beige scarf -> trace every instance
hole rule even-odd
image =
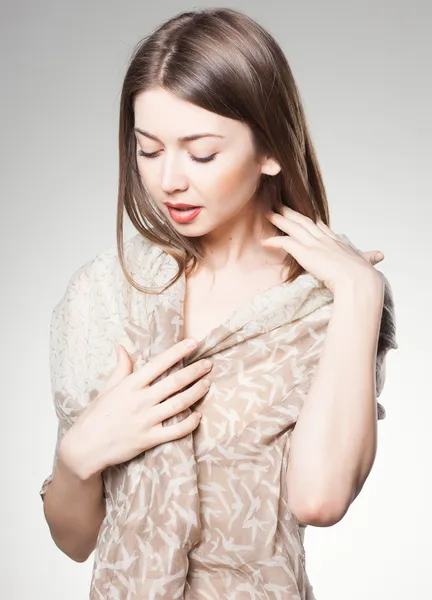
[[[285,590],[282,599],[311,600],[313,595],[307,578],[301,526],[287,508],[285,475],[289,450],[289,439],[316,368],[332,307],[332,293],[307,272],[291,284],[280,284],[254,296],[203,340],[197,349],[169,372],[209,355],[214,362],[210,392],[193,408],[200,408],[204,418],[195,433],[143,453],[127,463],[108,468],[103,474],[107,512],[98,537],[90,593],[90,599],[152,600],[186,598],[223,598],[229,590],[233,598],[248,598],[247,589],[254,590],[256,600],[275,600],[278,588]],[[115,251],[107,250],[75,273],[65,294],[54,311],[51,332],[52,384],[61,437],[88,403],[101,391],[115,364],[114,343],[122,342],[134,361],[135,369],[183,338],[182,321],[185,281],[183,277],[160,296],[139,293],[124,280]],[[176,261],[137,235],[125,244],[128,267],[137,282],[152,287],[166,284],[176,272]],[[387,282],[377,360],[377,395],[383,387],[382,363],[388,348],[396,348],[393,299]],[[190,409],[166,422],[165,426],[188,415]],[[378,418],[385,418],[384,408],[378,403]]]

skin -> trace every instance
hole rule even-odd
[[[124,462],[144,451],[167,441],[182,437],[196,428],[200,420],[200,413],[196,410],[180,422],[165,427],[161,424],[165,419],[181,412],[195,403],[209,389],[202,378],[212,367],[202,360],[169,375],[159,382],[151,385],[154,380],[189,353],[193,347],[183,340],[148,362],[135,372],[133,363],[127,351],[120,344],[116,367],[104,389],[79,416],[61,440],[54,475],[44,497],[44,512],[53,540],[64,553],[77,562],[84,562],[95,548],[101,524],[106,514],[106,508],[103,493],[102,472],[106,467]]]
[[[174,227],[184,236],[201,236],[205,256],[202,270],[210,272],[241,270],[242,265],[271,263],[282,263],[286,253],[277,249],[265,248],[260,245],[260,240],[275,234],[275,228],[257,208],[258,202],[256,191],[261,174],[276,175],[281,167],[270,157],[259,157],[255,154],[249,127],[238,121],[226,118],[203,109],[181,99],[162,89],[152,89],[141,93],[135,98],[135,128],[154,134],[161,142],[155,141],[136,131],[137,152],[157,153],[155,159],[137,155],[138,168],[144,184],[154,201]],[[185,203],[204,207],[198,217],[189,224],[180,224],[172,220],[165,205],[166,201]],[[178,142],[177,138],[196,133],[213,133],[224,137],[207,137],[185,143]],[[194,162],[189,156],[201,158],[214,155],[215,159],[207,163]]]
[[[273,234],[276,228],[256,210],[255,190],[261,173],[276,174],[279,167],[270,159],[260,160],[254,155],[249,131],[244,125],[197,108],[159,90],[146,92],[138,97],[136,103],[136,126],[152,130],[162,142],[157,142],[137,133],[137,149],[149,152],[160,151],[157,159],[137,158],[143,181],[162,211],[170,218],[163,201],[167,200],[203,205],[204,209],[196,221],[187,225],[172,224],[184,235],[203,236],[206,250],[205,268],[212,272],[222,269],[223,274],[249,264],[269,266],[283,261],[284,251],[260,246],[260,240]],[[45,494],[44,511],[54,541],[62,551],[76,561],[85,561],[93,550],[105,512],[101,474],[107,466],[117,464],[165,441],[182,437],[197,427],[201,415],[196,411],[178,424],[162,427],[163,420],[193,404],[207,391],[202,378],[212,365],[203,370],[204,360],[164,378],[164,385],[170,385],[172,389],[163,389],[160,384],[148,388],[156,373],[150,373],[157,367],[161,373],[178,361],[184,350],[180,343],[134,374],[132,359],[121,345],[116,369],[106,388],[79,417],[61,441],[54,476]],[[218,133],[224,138],[206,138],[183,144],[177,143],[177,137],[207,131]],[[206,164],[193,162],[190,157],[191,153],[199,157],[217,152],[216,160]],[[187,389],[172,397],[174,389],[183,389]],[[137,387],[135,381],[137,373],[141,380]],[[187,387],[191,382],[198,379],[197,384]]]
[[[289,235],[270,238],[262,243],[286,249],[309,272],[322,281],[334,294],[333,308],[317,369],[290,440],[290,454],[287,472],[287,483],[290,508],[301,522],[318,526],[330,526],[341,520],[361,490],[373,466],[377,448],[377,414],[375,390],[375,362],[384,295],[383,279],[373,265],[383,259],[376,252],[360,253],[339,240],[332,230],[320,221],[316,223],[293,210],[284,207],[281,214],[269,212],[268,219]]]
[[[153,89],[140,94],[135,101],[135,126],[158,136],[158,143],[137,132],[137,151],[156,152],[156,158],[137,157],[143,183],[162,212],[170,217],[164,201],[181,202],[205,207],[191,224],[171,223],[184,236],[201,236],[205,252],[202,270],[216,274],[222,281],[235,269],[243,279],[257,276],[249,269],[243,268],[251,257],[265,263],[266,251],[273,250],[272,260],[282,263],[288,251],[309,272],[322,281],[335,295],[334,307],[317,372],[291,438],[290,460],[287,472],[290,508],[301,522],[323,526],[332,525],[342,518],[361,489],[373,465],[376,449],[375,359],[383,299],[383,283],[374,266],[385,257],[379,251],[357,252],[337,238],[333,231],[320,221],[316,223],[293,210],[285,207],[280,214],[272,213],[262,216],[255,192],[261,174],[277,175],[281,167],[270,157],[257,157],[254,153],[249,130],[246,125],[217,115],[184,101],[161,89]],[[225,138],[207,138],[183,144],[176,138],[198,132],[213,132]],[[215,161],[205,164],[191,162],[190,155],[204,157],[215,153]],[[276,236],[269,225],[275,225],[289,236]]]
[[[153,200],[181,235],[200,238],[204,249],[203,270],[214,273],[235,270],[242,271],[241,266],[250,266],[252,258],[254,266],[283,263],[287,250],[275,244],[263,245],[262,241],[274,235],[276,231],[269,218],[259,210],[259,199],[255,193],[262,173],[275,177],[280,171],[280,166],[272,157],[255,155],[249,127],[241,122],[218,115],[183,100],[160,87],[137,94],[134,105],[136,146],[138,167],[143,183]],[[199,216],[190,223],[180,224],[172,219],[165,204],[167,202],[179,202],[204,207]],[[187,142],[179,142],[178,138],[196,133],[212,133],[220,137],[207,137]],[[194,162],[190,157],[205,158],[213,155],[215,159],[207,163]],[[146,132],[156,137],[158,142],[139,132]],[[140,152],[154,154],[153,158],[141,156]],[[371,261],[376,251],[365,253]]]
[[[374,363],[382,302],[382,283],[372,266],[381,260],[374,251],[358,254],[336,240],[333,232],[322,223],[316,224],[287,208],[283,214],[263,215],[255,192],[262,173],[275,176],[281,168],[271,157],[255,156],[248,127],[236,121],[219,116],[181,100],[158,88],[138,95],[135,104],[135,126],[156,135],[160,141],[155,141],[137,132],[137,151],[157,152],[155,159],[138,156],[139,169],[144,184],[161,211],[171,220],[164,201],[182,202],[205,207],[197,219],[188,224],[171,223],[183,236],[201,236],[205,252],[202,272],[216,276],[223,287],[238,274],[237,284],[243,285],[248,277],[256,277],[257,269],[282,264],[287,252],[335,292],[335,304],[318,370],[291,438],[290,461],[287,472],[290,508],[301,522],[317,525],[330,525],[341,518],[365,481],[373,462],[376,444],[376,409],[374,391]],[[196,412],[178,424],[163,428],[162,421],[196,402],[206,391],[202,377],[210,368],[201,361],[164,379],[170,389],[150,385],[156,375],[165,371],[188,352],[180,343],[134,374],[132,361],[124,348],[120,346],[117,366],[106,388],[80,416],[61,441],[56,469],[44,500],[44,512],[54,540],[61,550],[76,561],[85,561],[94,549],[101,523],[105,515],[101,474],[108,465],[117,464],[148,448],[189,433],[198,425],[200,416]],[[177,138],[199,132],[211,132],[224,137],[178,143]],[[216,160],[202,164],[191,160],[191,156],[204,157],[216,153]],[[274,237],[276,227],[287,232],[290,236]]]

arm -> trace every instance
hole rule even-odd
[[[96,474],[86,478],[81,477],[68,465],[63,452],[62,444],[60,444],[58,458],[52,479],[44,495],[44,514],[48,524],[52,538],[58,547],[68,556],[78,562],[85,562],[95,548],[100,527],[105,516],[105,500],[103,494],[103,486],[100,474]]]
[[[377,418],[376,383],[380,393],[383,383],[383,375],[376,379],[376,369],[379,359],[380,373],[383,368],[384,355],[390,346],[382,343],[377,361],[378,333],[383,320],[388,317],[387,308],[383,311],[384,289],[382,281],[375,277],[360,283],[349,284],[335,291],[333,309],[316,372],[292,435],[287,476],[290,509],[302,523],[323,526],[332,525],[342,518],[361,489],[373,465],[377,443]],[[384,323],[389,337],[394,336],[394,329],[388,330],[388,323]],[[393,304],[389,290],[386,298]]]
[[[98,532],[105,514],[105,505],[100,474],[82,476],[77,472],[72,459],[67,457],[63,443],[65,435],[90,400],[87,379],[89,312],[91,304],[91,290],[90,263],[76,271],[69,284],[63,297],[53,311],[50,329],[50,359],[52,392],[59,425],[52,474],[44,481],[40,494],[44,502],[44,512],[53,540],[60,549],[72,559],[81,562],[86,560],[95,547]]]

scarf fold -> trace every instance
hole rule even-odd
[[[232,366],[242,369],[242,357],[266,356],[272,369],[267,375],[259,357],[250,374],[240,372],[238,381],[247,380],[243,393],[254,389],[252,374],[259,366],[261,381],[269,382],[265,392],[276,396],[262,399],[263,405],[256,419],[244,423],[238,431],[228,431],[222,443],[214,443],[195,431],[180,439],[161,444],[122,464],[110,467],[103,472],[106,516],[100,530],[95,553],[90,598],[94,600],[155,600],[184,598],[190,585],[189,565],[204,560],[197,551],[201,544],[206,547],[206,525],[212,514],[211,500],[199,483],[200,468],[211,482],[213,467],[226,460],[243,461],[247,470],[250,459],[265,468],[265,460],[272,460],[270,447],[277,457],[290,442],[282,440],[293,428],[317,365],[324,331],[331,315],[333,294],[311,274],[305,273],[294,282],[275,285],[251,297],[223,323],[211,331],[188,356],[161,375],[155,382],[204,357],[212,357],[217,364],[212,373],[215,380],[232,375]],[[125,280],[113,250],[99,256],[77,272],[54,312],[51,331],[52,386],[59,425],[59,441],[87,405],[103,389],[115,363],[114,343],[122,343],[133,360],[135,370],[183,339],[184,275],[161,295],[141,294]],[[139,284],[152,288],[164,287],[178,270],[174,259],[138,235],[124,244],[127,269]],[[385,276],[386,289],[377,358],[377,396],[381,392],[384,377],[381,371],[387,349],[396,348],[393,298]],[[187,418],[190,408],[164,421],[165,427]],[[294,529],[289,535],[294,548],[303,556],[301,540]],[[280,380],[278,369],[289,362],[290,381]],[[295,554],[290,554],[299,580],[305,576]],[[384,408],[378,403],[378,418],[385,418]],[[357,250],[342,233],[341,238]],[[44,491],[52,475],[43,484]],[[258,399],[261,391],[252,392]]]

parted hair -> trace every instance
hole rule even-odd
[[[319,218],[330,227],[328,206],[324,185],[310,136],[298,90],[286,57],[272,35],[246,14],[230,8],[216,8],[183,12],[166,21],[137,44],[132,54],[122,86],[119,121],[119,179],[117,217],[117,245],[120,263],[126,279],[138,290],[153,293],[133,280],[126,267],[123,246],[123,217],[125,209],[134,227],[147,239],[172,256],[178,264],[179,271],[164,289],[168,289],[184,272],[189,273],[203,260],[199,237],[188,237],[180,235],[153,201],[143,184],[138,170],[136,140],[134,133],[134,100],[137,94],[150,89],[161,88],[188,102],[228,118],[238,120],[250,127],[253,146],[258,156],[270,156],[282,166],[278,175],[261,174],[257,190],[258,209],[279,211],[283,204],[315,221]],[[285,264],[289,274],[286,281],[294,281],[305,269],[288,253]],[[286,234],[277,230],[278,235]]]

